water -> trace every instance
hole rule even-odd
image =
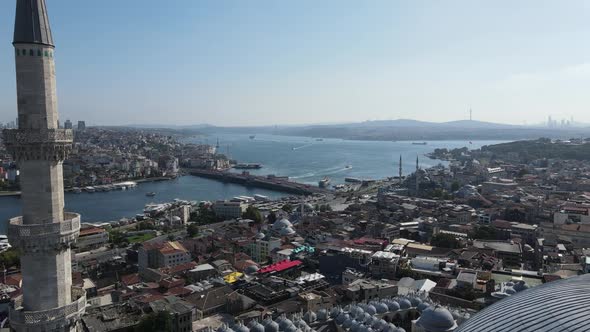
[[[403,160],[403,173],[408,174],[414,171],[417,156],[421,167],[428,167],[445,162],[428,158],[423,155],[437,148],[458,148],[463,147],[478,148],[484,145],[500,143],[496,141],[474,141],[472,145],[465,141],[434,141],[424,145],[414,145],[409,142],[350,141],[337,139],[326,139],[320,142],[310,138],[266,135],[257,135],[254,140],[249,139],[249,135],[231,134],[219,135],[221,153],[226,153],[229,146],[229,156],[241,162],[261,163],[265,166],[261,169],[249,171],[255,174],[272,174],[288,176],[295,181],[316,185],[318,181],[327,176],[331,178],[332,184],[343,183],[346,176],[363,179],[377,179],[398,175],[400,153]],[[117,191],[75,194],[66,192],[66,210],[81,213],[83,222],[103,222],[132,216],[143,211],[145,204],[153,202],[169,202],[176,198],[187,200],[209,200],[226,199],[241,195],[260,194],[275,198],[285,195],[280,193],[262,189],[246,188],[239,185],[225,183],[189,176],[185,176],[171,181],[140,183],[137,188],[126,191]],[[0,221],[4,221],[13,216],[20,215],[20,197],[0,197]],[[219,136],[212,135],[206,138],[193,138],[188,141],[213,143]],[[0,222],[0,233],[5,233],[6,222]],[[146,197],[146,192],[157,192],[156,197]]]
[[[484,145],[496,144],[500,141],[475,141],[471,144],[467,141],[432,141],[425,145],[415,145],[411,142],[401,141],[396,142],[388,141],[353,141],[337,139],[325,139],[319,142],[312,138],[265,135],[256,135],[255,139],[249,139],[249,135],[227,135],[213,136],[201,139],[193,138],[188,141],[199,143],[220,141],[220,152],[225,153],[229,152],[229,156],[239,162],[260,163],[265,167],[258,170],[248,170],[253,174],[271,174],[287,176],[296,181],[315,185],[326,176],[332,180],[332,184],[343,183],[345,177],[352,177],[362,179],[377,179],[399,175],[399,159],[402,155],[402,172],[406,175],[415,171],[417,156],[421,168],[427,168],[441,163],[448,164],[443,161],[430,159],[424,155],[438,148],[459,148],[467,146],[471,149],[479,148]]]

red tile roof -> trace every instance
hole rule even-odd
[[[258,273],[266,273],[279,272],[298,266],[302,264],[303,263],[299,260],[292,261],[288,260],[284,260],[274,264],[272,264],[263,268],[258,271]]]
[[[135,273],[135,274],[126,275],[121,277],[121,283],[126,286],[128,286],[136,284],[140,282],[140,279],[139,274]]]
[[[102,233],[107,232],[104,229],[96,227],[88,227],[90,228],[85,228],[80,230],[80,237],[85,236]]]

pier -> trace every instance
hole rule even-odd
[[[331,192],[326,189],[290,181],[285,177],[280,177],[271,175],[261,176],[253,175],[247,172],[237,173],[233,173],[226,171],[222,171],[198,169],[188,169],[187,171],[190,175],[226,182],[240,184],[249,187],[254,187],[301,195],[324,194]]]

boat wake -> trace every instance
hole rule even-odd
[[[294,147],[291,149],[296,150],[297,150],[312,146],[315,144],[308,144],[306,145],[301,146],[297,147]]]

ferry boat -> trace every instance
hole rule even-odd
[[[93,193],[97,190],[95,188],[91,186],[87,186],[86,188],[85,186],[85,191],[89,193]]]
[[[427,145],[427,142],[412,142],[412,145]]]
[[[325,178],[319,181],[318,184],[320,188],[327,188],[329,185],[331,181],[328,177],[325,177]]]
[[[157,196],[156,195],[156,193],[154,192],[150,192],[146,193],[146,196],[151,197]]]
[[[262,164],[254,163],[239,163],[235,165],[234,164],[233,168],[238,169],[260,169],[263,167]]]
[[[362,181],[361,179],[349,177],[347,177],[343,180],[346,182],[351,183],[361,183]]]

